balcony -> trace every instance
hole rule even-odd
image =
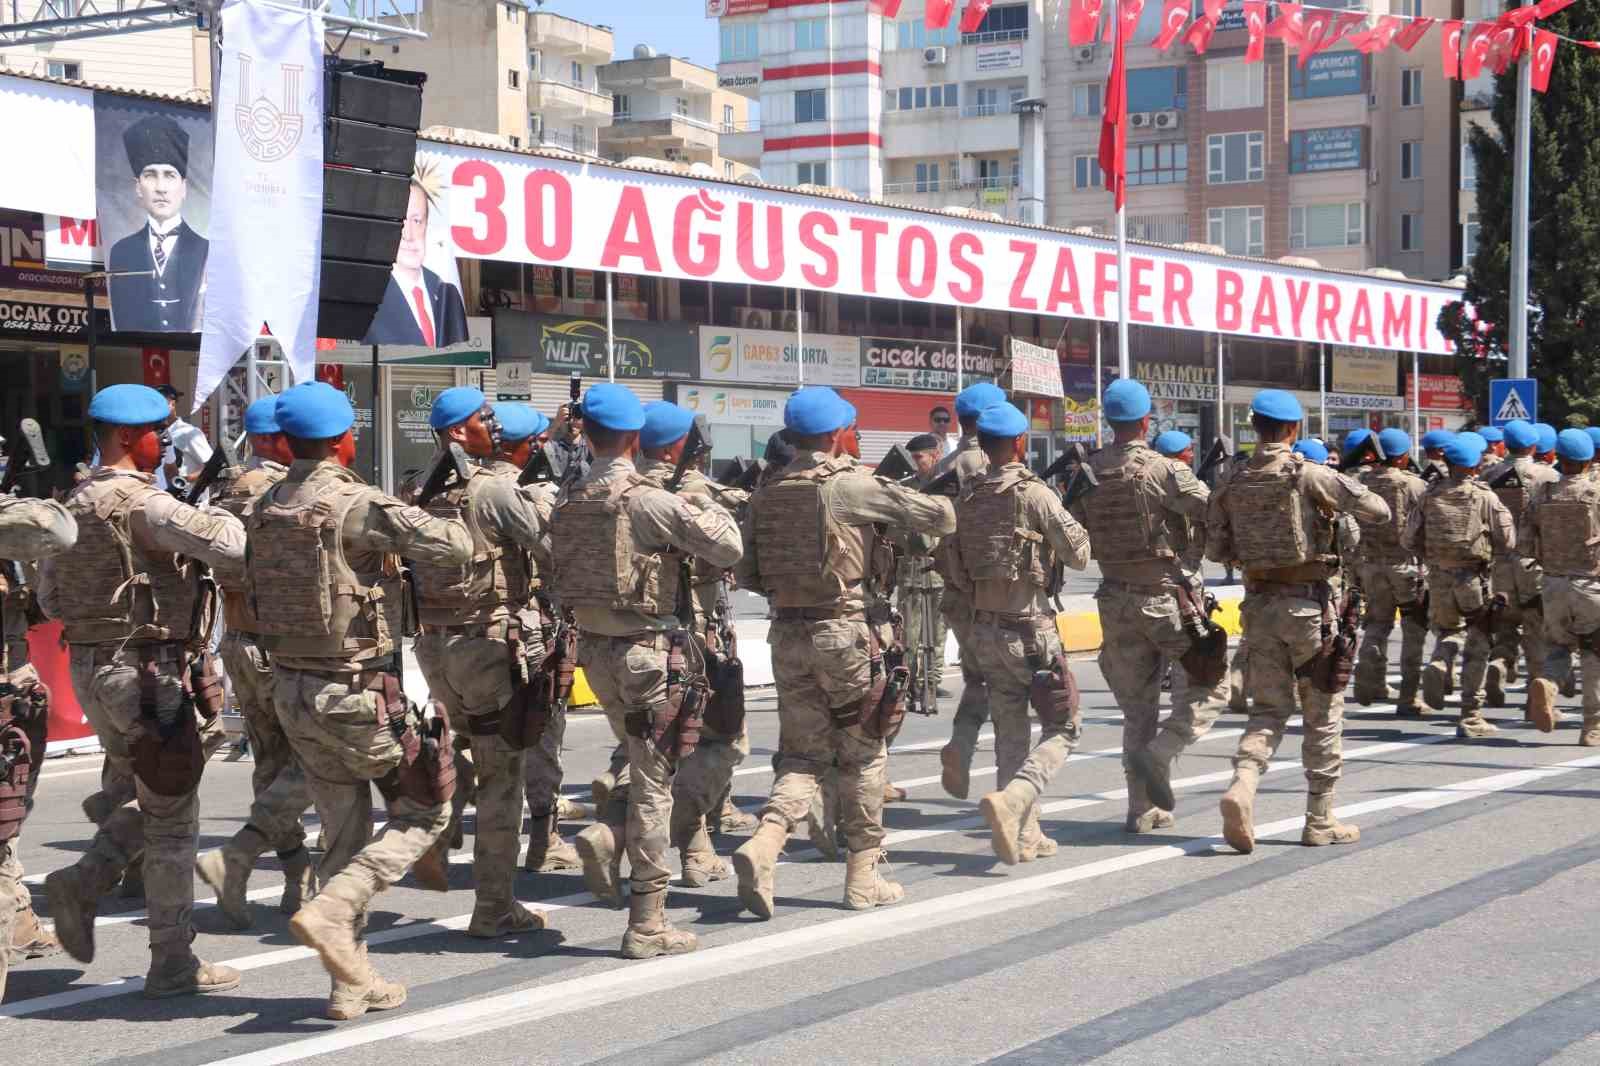
[[[530,146],[534,147],[558,149],[579,155],[597,157],[599,153],[597,135],[592,131],[582,131],[576,130],[565,132],[548,130],[530,134]]]
[[[963,34],[961,38],[961,44],[988,44],[1028,40],[1029,32],[1026,27],[1006,30],[987,32]]]
[[[917,207],[935,209],[958,207],[991,212],[1010,218],[1016,217],[1017,207],[1016,184],[1009,175],[978,178],[890,182],[883,185],[881,195],[883,199]]]
[[[755,167],[760,166],[765,143],[760,120],[728,125],[719,124],[718,152],[723,157]]]
[[[615,114],[604,138],[609,149],[621,151],[633,145],[657,148],[668,145],[684,147],[694,159],[706,158],[717,153],[723,124],[715,124],[687,115],[670,112],[643,114],[625,112]],[[627,151],[626,154],[650,154],[649,149],[640,152]]]
[[[551,13],[529,11],[528,16],[528,41],[531,46],[548,51],[581,58],[585,61],[603,63],[611,59],[614,49],[614,34],[609,26],[592,25]]]
[[[552,120],[580,120],[605,125],[610,123],[614,106],[611,94],[549,79],[531,81],[528,88],[528,102],[530,110],[541,113]]]

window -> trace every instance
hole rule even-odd
[[[724,161],[723,166],[723,175],[725,179],[731,180],[735,177],[734,170],[734,163],[731,161]]]
[[[794,21],[794,50],[819,50],[828,48],[828,18],[809,18]]]
[[[689,116],[689,104],[687,98],[678,97],[674,97],[674,114],[678,116]]]
[[[512,147],[516,148],[521,147],[521,140],[519,136],[515,135],[509,135],[508,139]]]
[[[1074,187],[1079,190],[1102,188],[1104,184],[1100,167],[1097,156],[1079,155],[1074,157]]]
[[[507,4],[505,8],[507,21],[512,24],[516,24],[520,22],[520,7],[515,4]]]
[[[1101,115],[1101,97],[1102,85],[1097,82],[1076,84],[1073,88],[1073,113],[1075,117],[1092,117]]]
[[[928,105],[928,94],[927,87],[923,86],[918,86],[913,89],[913,107],[916,109],[925,109]]]
[[[530,143],[538,143],[542,141],[544,130],[544,123],[542,114],[536,113],[531,113],[529,117],[529,135]]]
[[[1422,141],[1402,141],[1400,146],[1401,150],[1400,165],[1400,180],[1419,180],[1422,176]]]
[[[585,127],[579,124],[573,124],[571,128],[571,148],[576,153],[586,153],[590,150]]]
[[[886,91],[884,108],[889,111],[906,111],[930,108],[954,108],[959,106],[959,88],[955,82],[929,86],[909,87]]]
[[[529,67],[530,77],[537,81],[541,76],[542,72],[542,55],[539,49],[530,49],[529,54]]]
[[[1187,70],[1182,65],[1131,69],[1127,73],[1128,110],[1136,112],[1167,110],[1185,110],[1187,106]]]
[[[983,42],[1026,38],[1029,24],[1029,6],[1024,4],[991,7],[973,34],[966,35],[967,39],[976,39]]]
[[[810,184],[820,186],[828,186],[827,162],[804,162],[797,165],[797,184]]]
[[[1264,254],[1264,208],[1259,206],[1214,208],[1208,210],[1208,242],[1223,247],[1228,254],[1260,256]]]
[[[81,64],[73,61],[49,60],[47,64],[47,75],[52,78],[72,80],[82,80]]]
[[[581,88],[584,87],[584,69],[583,64],[573,61],[570,68],[570,82],[573,86]]]
[[[1365,244],[1364,204],[1360,202],[1290,206],[1290,249],[1323,248],[1357,246]]]
[[[827,107],[826,92],[823,88],[795,91],[794,96],[795,123],[821,122],[827,120]]]
[[[1127,150],[1128,182],[1129,186],[1150,185],[1184,184],[1187,180],[1187,143],[1182,141],[1129,145]]]
[[[724,105],[722,122],[724,131],[731,132],[735,130],[735,108],[731,105]]]
[[[1188,219],[1186,214],[1168,214],[1170,215],[1131,216],[1126,219],[1127,237],[1169,244],[1179,244],[1189,240]]]
[[[1400,0],[1399,7],[1399,12],[1402,16],[1410,18],[1417,18],[1422,17],[1422,0]]]
[[[928,30],[922,17],[893,23],[884,21],[884,50],[920,50],[928,46],[942,45],[951,46],[959,44],[958,20],[953,18],[946,27],[936,30]]]
[[[520,82],[520,72],[514,69],[508,69],[507,74],[507,84],[508,88],[513,89],[519,88]]]
[[[1420,251],[1422,247],[1422,214],[1409,212],[1401,214],[1400,220],[1401,224],[1400,247],[1402,251]]]
[[[1001,175],[1001,161],[996,159],[978,159],[977,163],[978,171],[978,182],[981,187],[988,188],[995,188],[1002,187],[1004,180]]]
[[[721,28],[721,43],[720,58],[724,61],[752,60],[759,57],[759,24],[755,21],[731,23],[724,18]]]
[[[1207,110],[1215,111],[1262,107],[1264,102],[1264,63],[1245,63],[1241,60],[1210,60],[1207,65]]]
[[[1207,184],[1218,184],[1262,181],[1264,177],[1264,140],[1262,132],[1243,132],[1239,133],[1209,135],[1207,141]]]
[[[1423,103],[1422,83],[1423,73],[1422,68],[1409,68],[1401,70],[1401,89],[1400,94],[1402,107],[1420,107]]]
[[[1461,174],[1460,186],[1462,190],[1475,190],[1477,185],[1477,160],[1469,139],[1462,143]]]
[[[940,188],[940,164],[936,162],[927,163],[917,162],[915,166],[916,192],[921,193],[933,191],[937,192]]]
[[[1479,235],[1479,215],[1471,212],[1462,228],[1462,235],[1463,257],[1464,263],[1470,263],[1476,254]]]
[[[1010,166],[1010,183],[1013,188],[1020,186],[1020,156],[1016,156],[1011,159]]]

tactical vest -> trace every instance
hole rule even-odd
[[[1510,513],[1514,526],[1520,526],[1530,494],[1531,485],[1520,468],[1513,460],[1509,465],[1509,476],[1502,479],[1500,484],[1493,486],[1492,490]]]
[[[574,487],[554,509],[551,534],[555,592],[565,608],[592,607],[662,616],[677,613],[680,555],[669,550],[645,555],[636,550],[627,508],[639,491],[652,487],[642,475],[634,473],[611,480],[596,479]]]
[[[1123,456],[1120,464],[1102,467],[1097,462],[1091,465],[1099,483],[1084,499],[1084,512],[1093,556],[1099,563],[1132,563],[1175,558],[1176,554],[1163,517],[1155,506],[1149,489],[1152,467],[1165,460],[1146,447],[1133,447]],[[1100,453],[1110,458],[1114,453]]]
[[[29,663],[27,632],[36,610],[31,589],[12,581],[10,573],[13,564],[0,559],[0,681]]]
[[[283,478],[287,472],[282,466],[274,464],[245,470],[228,482],[224,492],[213,498],[212,503],[243,521],[249,506],[260,496]],[[218,583],[222,592],[226,623],[230,630],[245,633],[254,633],[250,628],[252,621],[245,603],[243,582],[239,579],[229,580],[218,579]]]
[[[1425,562],[1448,564],[1471,561],[1487,563],[1492,559],[1491,543],[1482,518],[1483,505],[1479,495],[1481,489],[1477,482],[1469,480],[1454,483],[1440,482],[1423,497],[1425,533]]]
[[[69,494],[64,505],[77,522],[79,534],[74,545],[51,561],[55,585],[54,607],[68,643],[89,644],[113,642],[150,643],[187,641],[195,634],[199,579],[181,557],[167,552],[148,556],[133,543],[129,518],[134,508],[161,491],[151,484],[131,476],[95,477],[78,484]]]
[[[1411,557],[1400,542],[1400,532],[1405,528],[1413,502],[1413,493],[1409,492],[1409,475],[1394,468],[1379,467],[1365,474],[1361,479],[1367,488],[1385,502],[1391,512],[1389,521],[1374,521],[1358,517],[1361,534],[1362,555],[1375,562],[1399,562]]]
[[[825,498],[831,482],[840,475],[867,476],[846,459],[832,459],[805,469],[785,471],[757,493],[752,502],[757,559],[764,592],[778,607],[832,607],[852,598],[852,586],[862,585],[873,573],[871,556],[877,539],[870,528],[845,525],[834,516]]]
[[[1332,562],[1332,526],[1306,496],[1301,486],[1304,468],[1304,457],[1286,452],[1258,466],[1253,461],[1239,468],[1224,489],[1235,555],[1245,571],[1260,571],[1299,566],[1315,562]]]
[[[477,467],[471,480],[435,498],[426,509],[429,514],[447,520],[463,520],[472,538],[473,554],[467,563],[454,565],[412,560],[410,567],[417,596],[419,621],[432,625],[456,626],[491,620],[496,610],[508,604],[519,607],[526,604],[531,593],[529,569],[526,554],[519,545],[503,543],[496,535],[482,527],[477,517],[476,499],[492,485],[495,475],[486,467]]]
[[[246,546],[244,600],[247,622],[263,650],[295,658],[327,659],[356,662],[392,655],[403,626],[403,584],[397,558],[387,557],[376,572],[356,573],[345,554],[342,532],[348,513],[363,497],[374,491],[355,475],[343,470],[308,493],[301,482],[288,487],[302,490],[294,502],[281,501],[287,483],[281,482],[258,498],[245,514]]]
[[[1551,485],[1540,500],[1536,511],[1538,531],[1539,562],[1548,573],[1576,576],[1600,576],[1600,478],[1586,474],[1581,476],[1565,478]]]
[[[1041,533],[1028,527],[1025,512],[1025,486],[1039,480],[1031,472],[1010,470],[972,483],[960,501],[957,525],[961,559],[967,575],[972,581],[997,581],[1009,583],[1024,580],[1038,588],[1047,588],[1053,560],[1047,559],[1048,548]]]

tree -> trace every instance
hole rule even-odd
[[[1529,373],[1540,381],[1540,419],[1554,424],[1574,413],[1600,423],[1600,328],[1600,256],[1600,55],[1563,40],[1558,48],[1547,94],[1533,93],[1530,146],[1531,152],[1529,280]],[[1483,356],[1509,352],[1509,273],[1516,111],[1516,66],[1497,78],[1491,114],[1496,134],[1472,127],[1471,148],[1477,161],[1478,247],[1469,266],[1464,301],[1476,310],[1476,323],[1454,306],[1441,315],[1440,328],[1465,353]],[[1576,4],[1541,23],[1543,27],[1582,41],[1600,39],[1600,4]],[[1469,393],[1484,402],[1489,378],[1504,375],[1504,363],[1473,359],[1461,374]]]

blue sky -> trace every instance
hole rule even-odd
[[[615,33],[615,47],[618,58],[631,57],[634,46],[641,43],[649,44],[662,53],[689,59],[704,66],[715,67],[719,50],[716,19],[706,19],[704,0],[546,0],[542,9],[593,24],[610,25]],[[528,0],[529,7],[538,10],[533,1]]]

